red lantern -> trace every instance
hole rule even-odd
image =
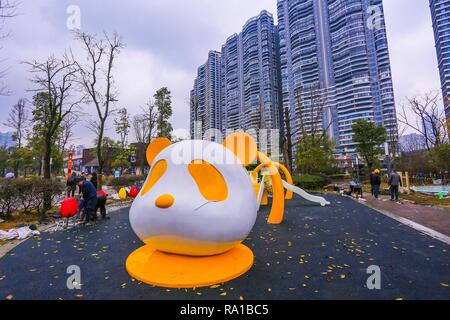
[[[107,194],[102,190],[98,191],[97,194],[98,196],[102,196],[107,197]]]
[[[73,217],[79,212],[78,203],[77,199],[73,198],[68,198],[63,201],[61,206],[60,213],[63,218],[69,218]]]
[[[136,198],[138,196],[139,192],[138,188],[135,186],[134,186],[130,189],[129,196],[132,198]]]

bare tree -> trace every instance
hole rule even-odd
[[[91,122],[90,128],[97,134],[97,154],[99,165],[98,171],[99,185],[100,190],[102,186],[102,177],[105,161],[102,151],[102,146],[106,125],[108,118],[113,112],[114,103],[117,102],[117,93],[114,87],[113,69],[115,60],[120,53],[121,49],[125,46],[117,32],[111,37],[105,33],[103,39],[96,36],[81,32],[76,33],[76,39],[81,42],[87,54],[87,62],[83,63],[77,62],[80,72],[80,80],[85,92],[90,98],[90,102],[95,106],[98,116],[96,121]]]
[[[140,143],[144,144],[147,142],[149,134],[149,127],[146,120],[142,114],[134,116],[132,121],[133,131],[136,139],[138,143]]]
[[[66,151],[67,146],[71,143],[73,138],[74,132],[74,127],[76,126],[78,119],[78,114],[71,114],[65,118],[64,119],[61,124],[61,131],[59,136],[59,140],[58,144],[59,148],[59,151],[63,156]]]
[[[416,96],[412,98],[407,98],[407,105],[403,104],[398,116],[398,121],[420,135],[424,137],[426,147],[428,151],[436,147],[445,143],[447,138],[447,134],[446,119],[444,111],[441,107],[441,94],[437,91],[432,91],[420,96]]]
[[[306,90],[300,87],[295,91],[296,107],[294,111],[297,118],[296,127],[291,129],[296,136],[295,147],[296,145],[296,153],[295,157],[297,170],[301,169],[306,172],[311,173],[314,171],[321,172],[330,169],[333,164],[332,151],[334,147],[334,143],[328,135],[333,122],[331,118],[332,114],[328,112],[329,104],[329,91],[318,88],[309,88]],[[316,151],[316,158],[312,160],[310,155]]]
[[[133,119],[133,124],[132,122],[133,129],[136,139],[140,146],[137,151],[140,153],[139,157],[141,160],[140,166],[141,168],[141,172],[144,172],[145,162],[146,161],[144,151],[145,153],[145,147],[155,138],[157,134],[158,112],[156,107],[154,103],[150,100],[145,106],[146,107],[141,107],[141,114],[136,115]]]
[[[407,135],[405,134],[400,136],[402,137],[399,148],[400,146],[400,151],[407,154],[413,154],[418,152],[422,152],[427,149],[426,148],[425,144],[425,140],[422,135],[415,134],[413,135]]]
[[[310,137],[313,144],[318,143],[323,140],[332,125],[332,121],[324,122],[324,118],[325,112],[328,107],[328,93],[318,89],[312,89],[305,93],[300,87],[296,92],[296,99],[297,115],[299,119],[299,126],[297,132],[299,139]]]
[[[51,179],[51,159],[53,148],[63,121],[70,115],[76,113],[79,106],[84,100],[84,96],[80,96],[79,91],[76,87],[76,77],[79,70],[76,64],[65,55],[62,59],[58,59],[52,56],[44,62],[34,61],[25,63],[30,67],[30,71],[33,76],[31,80],[34,85],[33,91],[35,92],[33,118],[35,124],[34,131],[39,133],[40,139],[43,144],[43,173],[44,179]],[[51,204],[51,199],[46,197],[45,205],[47,210]]]
[[[158,124],[159,115],[158,110],[154,102],[150,100],[149,100],[145,106],[141,108],[142,112],[142,116],[146,123],[148,127],[148,134],[145,143],[148,144],[157,136]]]
[[[6,123],[4,123],[5,126],[14,130],[14,139],[16,143],[16,148],[20,149],[22,146],[23,139],[25,135],[25,132],[28,127],[30,121],[25,99],[20,99],[16,105],[14,105],[9,115],[9,117]]]
[[[148,146],[148,142],[147,144],[150,129],[144,115],[140,114],[133,117],[132,124],[133,131],[138,144],[136,152],[138,153],[140,161],[140,173],[143,174],[145,166],[146,159],[145,154],[146,146]]]
[[[25,134],[29,124],[29,116],[27,108],[25,99],[20,99],[16,105],[14,105],[9,115],[9,117],[6,123],[4,123],[5,126],[14,130],[13,137],[15,141],[16,145],[13,152],[11,156],[13,163],[13,167],[15,175],[18,176],[19,172],[20,157],[19,154],[22,147]]]
[[[17,14],[17,8],[19,4],[19,1],[11,0],[0,0],[0,19],[10,18],[16,16]]]
[[[5,38],[10,34],[4,32],[5,19],[14,17],[18,14],[17,9],[19,2],[14,0],[0,0],[0,40]],[[10,93],[6,85],[0,82],[0,96],[9,95]],[[5,77],[6,73],[7,73],[7,69],[2,69],[0,72],[0,80]],[[1,62],[5,61],[2,58],[0,61]],[[0,46],[0,51],[2,48]]]

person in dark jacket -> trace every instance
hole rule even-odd
[[[401,178],[399,174],[397,172],[393,171],[392,172],[389,179],[389,183],[391,195],[391,201],[398,201],[399,199],[399,190],[401,183]]]
[[[73,172],[71,176],[68,178],[67,183],[67,196],[68,198],[72,197],[72,199],[75,195],[76,187],[77,187],[76,180],[76,172]]]
[[[380,170],[376,169],[371,175],[370,179],[372,190],[372,195],[373,195],[375,199],[378,199],[380,194],[381,178],[380,174]]]
[[[97,202],[98,200],[97,195],[97,191],[94,185],[90,181],[86,180],[82,177],[77,177],[76,181],[81,191],[84,202],[85,223],[96,220],[96,216]]]
[[[92,175],[91,182],[94,186],[96,189],[97,191],[98,189],[98,176],[96,172],[95,171]]]
[[[99,209],[103,220],[106,220],[110,218],[106,216],[107,212],[106,211],[107,195],[103,193],[98,193],[97,198],[97,202],[96,213],[97,213]]]

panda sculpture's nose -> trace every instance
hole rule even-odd
[[[165,194],[157,198],[155,205],[159,208],[163,209],[167,209],[171,207],[174,204],[175,200],[173,196],[169,194]]]

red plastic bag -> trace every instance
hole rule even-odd
[[[68,198],[63,201],[61,206],[60,213],[63,218],[69,218],[73,217],[79,212],[78,203],[77,199],[73,198]]]
[[[134,186],[130,189],[129,196],[132,198],[136,198],[138,196],[139,192],[138,188],[135,186]]]

